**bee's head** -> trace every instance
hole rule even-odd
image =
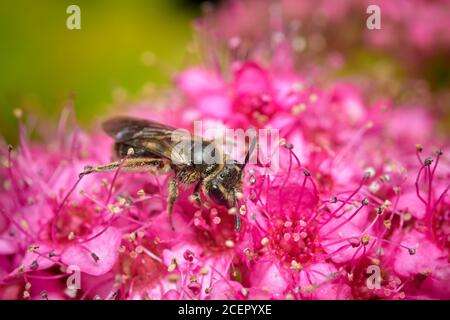
[[[236,190],[240,190],[242,182],[241,181],[242,171],[240,167],[234,163],[230,164],[226,164],[223,168],[209,183],[207,189],[207,193],[211,200],[220,205],[225,206],[229,208],[234,206],[234,200]]]
[[[209,183],[207,187],[207,193],[211,200],[220,205],[223,205],[229,208],[234,206],[237,210],[237,205],[236,192],[241,190],[242,184],[242,175],[252,153],[256,146],[256,136],[254,136],[252,140],[248,151],[245,157],[244,163],[240,164],[235,161],[225,164],[222,169]]]

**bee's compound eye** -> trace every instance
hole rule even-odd
[[[214,183],[215,184],[211,184],[211,187],[208,193],[208,196],[216,203],[220,205],[227,205],[227,202],[225,198],[223,193],[221,191],[218,184]]]

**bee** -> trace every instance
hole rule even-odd
[[[103,123],[102,127],[105,132],[115,140],[114,151],[119,161],[103,165],[85,167],[79,177],[93,173],[121,169],[125,171],[146,172],[153,174],[165,174],[173,171],[174,175],[168,182],[168,192],[167,209],[170,226],[175,231],[172,220],[173,209],[178,196],[180,187],[195,184],[192,198],[197,205],[201,205],[199,190],[218,206],[224,206],[229,209],[234,208],[235,212],[235,230],[239,232],[240,226],[239,212],[237,208],[238,196],[242,190],[244,169],[256,145],[256,135],[252,139],[242,164],[232,159],[211,141],[189,135],[174,134],[178,129],[149,120],[127,117],[115,117]],[[211,160],[211,155],[215,161],[205,161],[207,157]]]

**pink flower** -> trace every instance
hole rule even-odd
[[[229,128],[276,130],[280,138],[265,146],[261,136],[255,152],[259,161],[245,166],[242,192],[236,192],[238,207],[229,209],[218,205],[202,192],[200,207],[192,200],[193,185],[181,189],[173,211],[174,233],[167,217],[168,182],[173,173],[158,175],[124,172],[122,166],[110,172],[80,175],[86,165],[110,163],[112,141],[102,134],[86,134],[77,128],[68,130],[68,108],[63,114],[56,133],[39,143],[29,141],[24,125],[20,124],[20,142],[17,149],[0,144],[0,299],[388,299],[450,299],[449,189],[450,165],[447,155],[449,140],[436,132],[436,118],[423,107],[400,109],[383,96],[369,104],[364,91],[350,82],[334,80],[325,85],[315,80],[315,68],[299,71],[290,50],[283,43],[282,22],[275,17],[269,27],[275,32],[273,50],[265,51],[263,42],[250,53],[247,61],[238,59],[239,39],[230,39],[231,64],[222,68],[203,66],[192,67],[177,75],[178,90],[165,102],[172,107],[158,110],[141,103],[131,107],[130,114],[190,130],[194,120],[204,120],[204,136],[211,128],[221,135]],[[353,7],[321,0],[319,6],[333,24],[341,21]],[[291,16],[302,16],[314,9],[306,4],[292,7]],[[386,3],[387,13],[393,21],[403,21],[403,15]],[[428,40],[436,25],[422,32]],[[250,26],[237,21],[236,30]],[[236,215],[240,217],[240,229],[235,229]],[[282,3],[290,9],[293,3],[287,1]],[[231,8],[241,15],[240,6]]]
[[[301,78],[282,74],[274,74],[254,62],[236,63],[233,68],[232,80],[228,82],[219,75],[209,70],[198,68],[193,68],[181,73],[177,78],[177,83],[182,91],[186,94],[194,108],[202,112],[203,116],[224,120],[227,125],[234,127],[247,127],[251,125],[258,127],[264,126],[276,112],[288,110],[302,100],[302,95],[295,92],[303,86]]]

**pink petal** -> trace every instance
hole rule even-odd
[[[109,271],[114,265],[118,256],[118,251],[121,241],[122,233],[116,228],[110,227],[99,236],[88,242],[80,245],[73,245],[64,250],[61,256],[61,261],[68,265],[77,265],[81,271],[93,275],[101,275]],[[93,233],[94,235],[102,230],[102,227],[97,227]],[[93,252],[98,258],[97,263],[91,254]]]
[[[224,89],[224,84],[222,80],[216,75],[208,70],[201,68],[195,67],[187,70],[178,75],[176,81],[179,87],[183,90],[185,94],[192,98],[199,98],[200,96],[209,92],[220,91]]]
[[[404,246],[415,249],[415,254],[410,256],[409,251],[403,248],[398,248],[395,257],[394,268],[397,273],[403,276],[411,276],[425,272],[430,271],[432,272],[439,268],[442,263],[446,263],[445,260],[447,255],[427,238],[425,235],[413,230],[401,241]]]
[[[263,69],[256,63],[249,62],[242,65],[236,70],[234,75],[235,79],[234,84],[234,88],[237,95],[256,95],[270,92],[270,83],[267,71]]]
[[[289,284],[287,280],[288,278],[287,272],[277,265],[276,262],[268,261],[261,261],[254,265],[251,273],[250,278],[251,287],[256,287],[260,288],[264,290],[269,290],[273,294],[283,294]]]
[[[32,252],[27,251],[20,265],[23,266],[25,272],[31,271],[44,270],[49,268],[53,266],[59,260],[58,256],[50,258],[49,253],[53,251],[57,256],[60,250],[53,247],[49,245],[42,243],[37,243],[34,245],[38,248]],[[11,273],[15,275],[18,271],[18,268]]]
[[[198,100],[197,105],[198,107],[205,115],[214,117],[220,119],[224,119],[230,116],[232,111],[231,103],[228,97],[222,94],[209,94],[203,96]]]

